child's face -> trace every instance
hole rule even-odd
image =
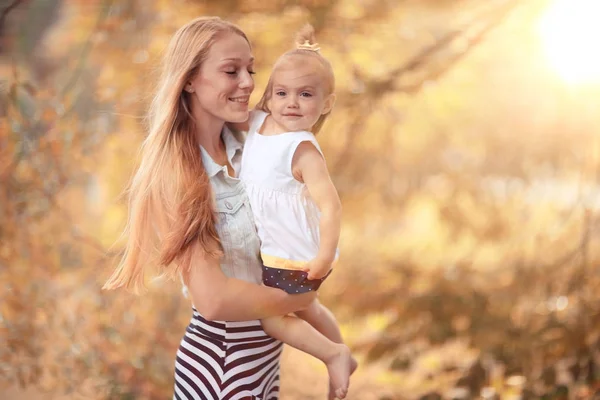
[[[330,111],[333,101],[333,95],[326,93],[327,82],[325,80],[322,68],[318,61],[308,58],[301,61],[297,60],[291,61],[277,68],[273,75],[271,97],[268,104],[273,120],[283,132],[292,131],[310,131],[321,115]]]

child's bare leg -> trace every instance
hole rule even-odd
[[[294,313],[300,318],[307,322],[333,342],[339,343],[343,343],[342,335],[336,320],[332,312],[324,306],[318,301],[318,300],[314,300],[307,309]],[[330,381],[329,396],[330,400],[334,399],[336,388],[334,383]],[[350,368],[350,376],[356,369],[359,363],[352,357],[351,357]]]
[[[337,343],[343,343],[343,339],[337,322],[332,312],[324,306],[317,300],[314,300],[309,307],[304,310],[295,313],[297,316],[310,324],[329,339]]]
[[[348,347],[341,343],[336,343],[332,341],[319,332],[308,323],[302,319],[292,316],[282,316],[278,317],[272,317],[261,320],[262,326],[266,333],[275,338],[297,349],[307,353],[319,359],[325,363],[327,367],[330,379],[335,388],[335,394],[342,399],[346,396],[349,384],[349,377],[351,368],[352,360]]]

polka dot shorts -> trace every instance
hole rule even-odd
[[[263,266],[263,283],[267,286],[281,289],[290,294],[299,294],[317,290],[325,279],[330,275],[332,271],[329,271],[325,277],[315,280],[307,280],[307,273],[303,271],[274,268]]]

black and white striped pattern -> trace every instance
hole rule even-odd
[[[279,396],[279,361],[283,345],[280,341],[273,339],[265,333],[259,320],[239,322],[207,321],[194,309],[193,316],[178,349],[175,366],[175,377],[174,400],[277,400]]]

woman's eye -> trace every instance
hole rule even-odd
[[[302,94],[301,92],[301,96],[306,97],[312,97],[312,94],[307,92],[303,92]]]
[[[228,70],[224,72],[229,75],[236,75],[240,72],[237,70]],[[247,71],[250,75],[254,75],[256,72],[253,70],[247,70]]]
[[[281,91],[277,91],[276,94],[278,96],[285,96],[285,92]]]

